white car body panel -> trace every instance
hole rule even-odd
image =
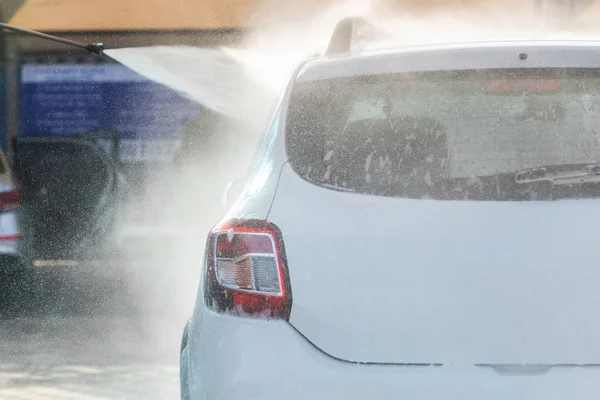
[[[356,400],[375,399],[428,399],[493,400],[526,399],[561,400],[567,399],[596,400],[600,389],[600,368],[558,366],[547,369],[524,369],[506,367],[504,371],[498,368],[471,365],[417,366],[382,365],[364,365],[336,360],[319,351],[287,323],[279,321],[266,321],[220,315],[200,308],[194,316],[188,348],[190,353],[188,377],[191,399],[231,400],[332,399]]]
[[[279,125],[273,149],[253,179],[224,219],[265,218],[280,228],[285,246],[293,299],[289,322],[261,320],[218,314],[205,307],[202,280],[190,327],[186,375],[191,399],[360,399],[371,398],[474,399],[596,399],[600,390],[600,346],[596,339],[600,321],[597,311],[600,300],[599,238],[600,234],[600,199],[514,202],[510,201],[439,201],[378,197],[325,189],[303,180],[287,163],[283,123]],[[548,67],[579,67],[600,68],[600,42],[504,42],[393,50],[313,60],[300,67],[293,81],[309,81],[331,77],[443,69]],[[285,121],[289,91],[282,101],[280,118]],[[519,58],[520,51],[529,54],[525,61]]]
[[[600,362],[600,345],[594,338],[600,325],[595,311],[600,303],[600,269],[596,260],[600,260],[600,224],[600,199],[547,202],[483,202],[418,200],[380,197],[332,191],[305,182],[286,164],[269,218],[283,232],[293,292],[293,306],[289,322],[318,347],[334,357],[355,362],[393,363],[512,364],[586,364]],[[326,218],[311,218],[315,215],[326,215]]]

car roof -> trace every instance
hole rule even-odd
[[[576,39],[538,39],[488,40],[404,45],[381,43],[372,47],[341,54],[318,56],[307,61],[300,69],[297,80],[304,81],[350,76],[404,72],[467,69],[513,68],[600,68],[600,38]]]
[[[345,54],[335,55],[323,55],[317,58],[326,59],[332,59],[338,57],[354,58],[359,57],[364,57],[376,54],[391,54],[401,52],[430,51],[435,51],[447,49],[466,49],[487,48],[529,46],[545,47],[552,46],[575,46],[579,45],[600,46],[600,37],[595,37],[585,38],[581,37],[569,38],[558,38],[550,36],[536,37],[520,36],[522,37],[507,37],[502,39],[496,38],[484,38],[477,40],[461,40],[429,41],[422,41],[416,40],[412,43],[400,43],[392,41],[381,41],[370,43],[366,43],[359,47],[354,51]]]

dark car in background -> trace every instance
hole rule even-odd
[[[23,203],[18,217],[23,237],[21,254],[28,263],[35,266],[71,264],[82,260],[112,257],[117,250],[116,229],[125,180],[119,166],[119,134],[112,132],[94,132],[64,137],[47,136],[43,137],[19,137],[14,142],[14,170],[21,192]]]

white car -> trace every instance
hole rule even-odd
[[[538,41],[464,43],[372,50],[323,55],[301,64],[291,79],[268,129],[246,187],[226,216],[209,234],[196,306],[183,336],[181,356],[182,398],[198,400],[365,399],[596,399],[600,397],[600,118],[600,41]]]
[[[17,213],[21,204],[21,196],[15,184],[10,167],[5,156],[4,152],[0,150],[0,271],[5,272],[9,272],[22,266],[20,250],[21,244],[21,232],[19,228]]]

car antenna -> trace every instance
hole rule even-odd
[[[23,28],[18,27],[5,23],[0,23],[0,29],[8,30],[33,36],[61,43],[66,45],[83,49],[89,52],[100,56],[103,54],[104,46],[102,43],[96,43],[86,44],[63,38],[39,32]]]

